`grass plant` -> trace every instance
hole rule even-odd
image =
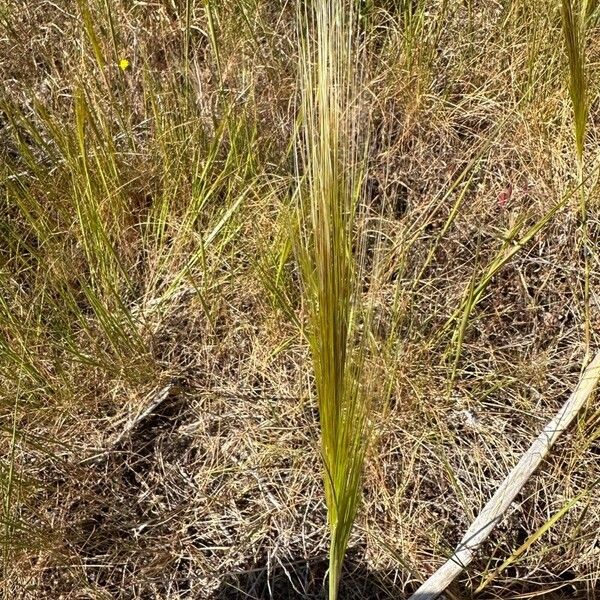
[[[592,249],[588,233],[588,215],[586,190],[584,185],[585,173],[585,139],[589,113],[589,77],[586,65],[586,46],[588,26],[598,6],[597,0],[562,0],[562,28],[568,61],[569,81],[569,89],[572,106],[576,156],[577,160],[577,175],[579,187],[579,206],[581,229],[581,245],[584,267],[584,341],[586,357],[589,358],[591,338],[590,303],[590,274]]]
[[[299,255],[309,319],[308,339],[310,344],[319,412],[324,483],[330,533],[329,566],[329,599],[337,598],[344,557],[360,501],[363,465],[367,444],[369,401],[364,385],[363,360],[364,343],[356,339],[360,309],[357,292],[357,260],[353,250],[353,227],[362,183],[356,112],[356,105],[360,97],[358,74],[360,70],[354,3],[318,1],[313,8],[306,8],[299,15],[300,26],[308,32],[302,39],[301,88],[302,133],[298,145],[299,164],[301,168],[300,197],[300,219],[307,221],[302,229],[302,246]]]

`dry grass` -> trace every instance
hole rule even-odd
[[[303,331],[309,314],[293,249],[296,176],[293,150],[298,95],[296,3],[241,0],[226,2],[0,1],[0,440],[2,503],[2,594],[6,599],[324,598],[328,536],[312,366]],[[363,301],[374,304],[370,338],[382,351],[377,359],[365,356],[364,370],[377,393],[372,419],[375,438],[367,456],[359,508],[340,585],[340,598],[404,598],[450,554],[475,514],[576,383],[585,351],[586,303],[568,60],[561,43],[561,5],[551,2],[368,1],[360,5],[369,100],[363,119],[372,128],[357,232],[373,229],[375,244],[364,252]],[[595,401],[558,445],[451,593],[454,598],[598,597],[600,593],[599,412]],[[590,346],[598,348],[600,325],[598,238],[598,28],[590,19],[586,45],[589,118],[585,137]],[[172,391],[154,413],[139,421],[117,445],[110,444],[167,384]]]

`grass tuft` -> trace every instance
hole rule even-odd
[[[309,32],[302,40],[301,58],[302,132],[298,146],[298,161],[302,172],[300,185],[301,219],[305,220],[300,261],[309,315],[309,337],[319,410],[325,493],[331,538],[329,569],[329,599],[337,598],[343,560],[360,501],[360,485],[367,440],[368,397],[363,386],[363,343],[357,339],[357,322],[360,309],[357,294],[357,270],[353,253],[352,234],[358,194],[362,182],[358,161],[360,155],[354,120],[356,98],[359,93],[356,24],[353,3],[320,1],[300,15],[300,25]]]
[[[584,183],[585,171],[585,139],[589,113],[588,75],[586,65],[586,41],[589,22],[597,8],[598,0],[562,0],[562,27],[569,68],[569,91],[573,109],[575,144],[578,169],[579,199],[579,207],[581,226],[581,238],[580,243],[583,251],[584,271],[584,289],[583,293],[584,315],[584,339],[586,358],[590,353],[591,331],[590,306],[590,288],[591,250],[588,232],[588,220],[587,197]]]

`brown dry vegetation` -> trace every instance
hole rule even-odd
[[[11,0],[0,4],[0,481],[2,488],[2,592],[7,599],[323,598],[328,538],[318,445],[319,429],[309,351],[301,330],[307,314],[294,253],[295,160],[292,148],[298,101],[296,3],[270,0],[191,1]],[[577,382],[584,356],[584,274],[577,195],[577,166],[559,2],[552,0],[369,0],[362,4],[369,100],[364,111],[364,126],[370,133],[364,212],[385,241],[378,250],[374,336],[386,350],[365,366],[376,385],[392,375],[389,393],[381,388],[371,416],[376,435],[366,460],[363,501],[352,536],[340,598],[404,598],[449,555],[476,513]],[[471,598],[480,582],[577,494],[580,500],[512,565],[498,575],[477,598],[600,597],[600,414],[596,400],[558,443],[449,597]],[[590,108],[585,167],[591,270],[591,347],[600,345],[598,161],[600,30],[592,23],[587,48]],[[462,329],[461,302],[487,275],[491,275]],[[487,268],[522,240],[527,241],[492,275]],[[139,416],[163,390],[165,398],[153,412]],[[513,194],[504,207],[497,197],[510,183]],[[542,225],[529,241],[527,230]]]

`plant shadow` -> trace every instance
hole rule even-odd
[[[327,600],[327,576],[328,560],[324,558],[309,559],[299,555],[282,562],[265,555],[243,570],[225,575],[218,587],[208,600]],[[348,550],[344,564],[338,598],[340,600],[407,600],[416,588],[415,584],[403,586],[397,570],[393,569],[387,572],[376,571],[368,567],[364,558],[364,549],[355,547]],[[514,577],[500,595],[492,590],[476,597],[481,600],[492,600],[500,597],[547,600],[591,600],[600,597],[594,590],[580,588],[562,580],[563,585],[552,584],[546,592],[538,586],[533,586]],[[470,600],[474,597],[472,589],[467,589],[455,582],[440,596],[440,600]]]
[[[309,559],[299,557],[292,557],[285,562],[277,562],[272,558],[264,557],[245,570],[227,575],[222,581],[218,589],[210,596],[210,600],[323,600],[327,597],[326,578],[328,562],[325,558]],[[343,575],[340,583],[339,600],[383,600],[404,598],[409,596],[394,584],[390,576],[373,570],[366,566],[360,550],[350,548],[344,562]]]

